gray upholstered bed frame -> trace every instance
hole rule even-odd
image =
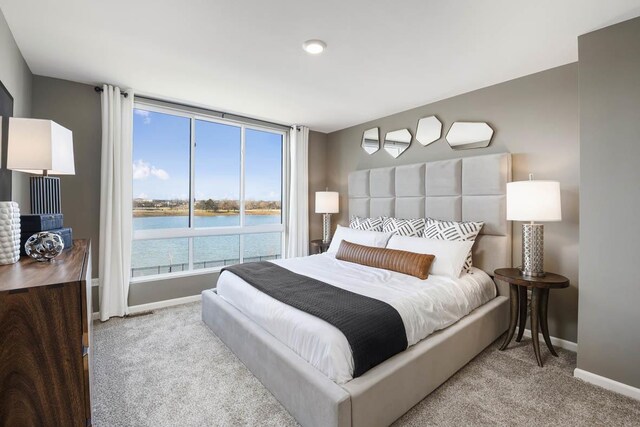
[[[480,307],[453,325],[432,335],[353,380],[340,386],[330,380],[266,331],[217,295],[214,290],[203,291],[203,320],[303,426],[380,426],[389,425],[434,390],[485,348],[507,329],[509,307],[506,288],[498,286],[498,297]],[[474,247],[474,264],[491,274],[496,267],[511,266],[511,225],[506,220],[505,196],[506,184],[511,178],[511,158],[509,153],[353,172],[349,177],[349,213],[364,216],[383,215],[408,218],[424,216],[455,220],[483,220],[486,224]]]

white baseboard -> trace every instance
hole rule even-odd
[[[640,401],[640,388],[633,387],[628,385],[602,376],[577,368],[574,371],[574,376],[584,381],[606,389],[626,396]]]
[[[137,305],[129,307],[129,314],[134,314],[142,312],[154,310],[184,304],[195,302],[201,300],[201,294],[191,296],[178,298],[150,303]],[[99,312],[93,312],[92,318],[95,320],[100,318]]]
[[[577,352],[578,347],[577,343],[566,340],[551,336],[550,339],[553,346],[574,352]],[[523,336],[530,338],[532,337],[530,329],[525,329]],[[540,342],[544,342],[543,338],[540,333]]]

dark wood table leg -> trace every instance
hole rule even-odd
[[[539,288],[534,288],[532,292],[531,310],[531,322],[530,322],[533,346],[535,355],[539,366],[542,367],[543,365],[541,358],[540,350],[539,345],[539,305],[541,293]]]
[[[516,326],[518,313],[518,286],[510,283],[510,321],[509,326],[508,333],[500,349],[501,351],[506,349],[514,334]]]
[[[540,325],[543,336],[546,344],[549,350],[553,356],[558,357],[558,355],[553,346],[550,339],[548,327],[547,316],[548,303],[549,293],[549,289],[541,289],[540,312]]]
[[[520,342],[523,336],[526,325],[528,300],[527,295],[527,288],[523,286],[518,286],[519,302],[519,320],[518,333],[516,338],[516,342]]]

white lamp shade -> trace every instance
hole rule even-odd
[[[339,213],[339,192],[324,191],[322,192],[315,192],[315,213]]]
[[[73,148],[73,139],[71,131],[50,120],[46,120],[22,118],[9,118],[7,168],[10,169],[35,174],[42,174],[44,170],[53,175],[75,175]]]
[[[517,221],[561,221],[562,217],[561,212],[561,199],[559,182],[555,181],[545,181],[531,180],[507,183],[507,189],[506,193],[507,201],[507,219]]]

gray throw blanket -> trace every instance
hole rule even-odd
[[[284,303],[324,320],[339,329],[345,336],[350,345],[354,361],[354,377],[358,377],[368,370],[407,348],[406,332],[400,314],[390,305],[382,301],[345,290],[306,276],[298,274],[270,262],[256,262],[225,267],[221,271],[228,271],[236,275],[260,291]]]

